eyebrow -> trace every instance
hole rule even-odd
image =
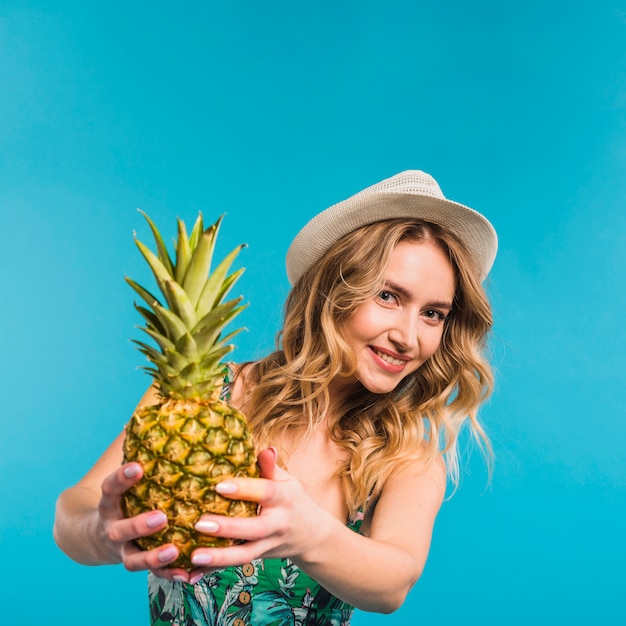
[[[397,293],[405,298],[409,299],[413,299],[413,294],[409,291],[403,287],[394,283],[389,281],[385,281],[384,287],[392,291]],[[429,307],[445,309],[450,310],[452,309],[452,302],[436,301],[427,303]]]

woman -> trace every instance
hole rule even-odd
[[[390,612],[398,608],[424,569],[435,519],[446,491],[446,474],[458,478],[457,437],[465,423],[487,451],[490,445],[477,420],[477,410],[492,388],[492,374],[482,351],[492,322],[489,304],[481,285],[495,259],[497,239],[491,223],[470,208],[445,199],[434,179],[420,171],[406,171],[373,186],[319,214],[302,229],[287,252],[287,272],[293,287],[286,304],[284,326],[278,350],[260,361],[239,366],[225,389],[232,404],[248,415],[260,452],[261,479],[231,479],[217,486],[222,495],[260,502],[261,515],[249,519],[205,515],[195,528],[202,533],[246,540],[229,548],[198,548],[191,559],[197,569],[190,572],[166,567],[179,556],[175,545],[140,552],[133,540],[164,528],[168,520],[158,511],[123,520],[120,506],[121,494],[142,477],[137,463],[122,466],[122,433],[85,477],[59,497],[54,535],[61,548],[76,561],[88,564],[123,562],[129,570],[149,569],[152,624],[348,624],[354,606],[367,611]],[[141,402],[152,402],[152,389]]]

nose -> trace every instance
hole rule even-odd
[[[418,339],[419,329],[419,318],[413,313],[406,312],[404,315],[398,315],[393,325],[388,332],[388,337],[390,341],[400,353],[406,353],[416,349],[419,343]]]

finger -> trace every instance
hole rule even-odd
[[[185,570],[178,568],[158,568],[160,569],[151,570],[151,573],[158,577],[175,582],[188,583],[190,582],[190,577],[189,573]]]
[[[173,581],[173,582],[186,583],[194,585],[198,582],[208,573],[214,570],[216,568],[208,568],[197,568],[189,571],[179,568],[166,568],[151,570],[152,574],[158,577]]]
[[[273,521],[260,516],[244,518],[245,517],[232,517],[217,515],[204,515],[195,525],[195,530],[201,533],[214,537],[225,537],[230,539],[250,541],[254,540],[258,540],[275,532]]]
[[[106,529],[106,533],[109,540],[118,543],[123,543],[133,541],[138,538],[151,535],[161,530],[167,526],[168,522],[167,516],[161,510],[154,510],[129,518],[120,519],[110,523]]]
[[[263,504],[267,503],[274,495],[276,490],[273,481],[260,478],[233,478],[217,484],[215,488],[217,492],[227,498],[256,502]]]
[[[207,567],[206,566],[210,565],[212,569],[240,565],[243,563],[249,563],[270,551],[274,546],[274,542],[267,540],[260,540],[262,541],[250,542],[226,548],[216,548],[212,549],[204,548],[199,548],[194,551],[191,556],[191,560],[194,565]]]
[[[130,463],[122,466],[104,480],[101,487],[103,496],[101,503],[101,510],[119,510],[119,497],[143,477],[143,467],[138,463]]]
[[[173,563],[179,557],[179,549],[173,544],[166,544],[152,550],[143,551],[139,549],[133,544],[129,543],[124,546],[122,553],[124,567],[130,571],[139,571],[146,570],[159,571],[163,569],[168,565]],[[187,574],[185,570],[178,568],[171,570],[173,576],[174,574],[182,576]],[[173,579],[168,574],[166,578]]]
[[[258,462],[260,469],[260,473],[261,477],[271,480],[288,480],[290,476],[287,471],[277,465],[277,458],[278,454],[276,448],[270,447],[260,452],[258,456]]]
[[[189,572],[189,583],[193,585],[197,583],[200,580],[207,574],[215,570],[215,568],[202,567],[204,568],[201,568],[194,569]]]
[[[260,452],[258,456],[258,462],[261,477],[266,479],[273,480],[276,467],[277,455],[277,449],[270,447]]]

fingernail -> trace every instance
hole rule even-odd
[[[274,455],[274,456],[276,460],[278,456],[278,452],[277,450],[274,446],[270,446],[268,449],[272,451]]]
[[[189,581],[189,584],[194,585],[201,580],[204,576],[204,574],[202,573],[198,573],[191,577]]]
[[[185,583],[187,582],[187,578],[185,576],[181,575],[175,575],[172,577],[173,581],[181,583]]]
[[[167,517],[163,512],[159,511],[155,511],[148,515],[146,519],[146,526],[149,528],[154,528],[158,527],[167,522]]]
[[[197,531],[202,532],[211,533],[219,530],[219,524],[213,521],[207,520],[201,520],[196,523],[195,528]]]
[[[140,471],[140,467],[136,464],[132,464],[130,465],[124,469],[124,474],[126,478],[132,478],[136,477],[139,473]]]
[[[235,493],[238,489],[237,483],[227,482],[222,482],[217,484],[215,488],[218,493],[223,494],[231,494]]]
[[[210,554],[206,553],[199,553],[192,556],[191,560],[194,565],[207,565],[212,562],[212,558]]]
[[[161,550],[158,555],[159,562],[167,562],[177,557],[178,555],[178,551],[176,547],[171,546]]]

